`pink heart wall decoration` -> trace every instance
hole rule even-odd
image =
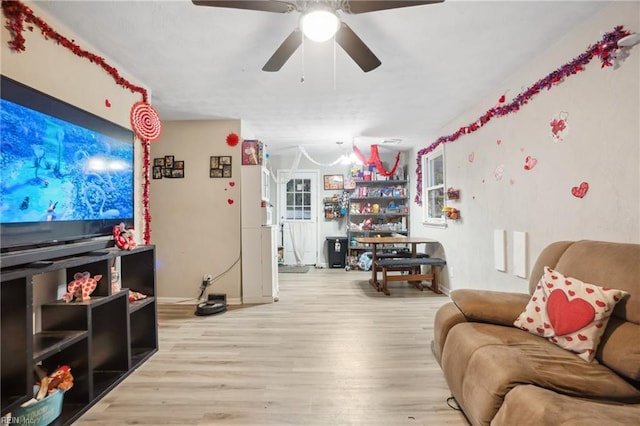
[[[530,170],[534,168],[535,167],[537,163],[537,159],[533,157],[529,156],[528,155],[525,159],[524,169],[526,170]]]

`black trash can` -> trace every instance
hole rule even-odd
[[[347,247],[347,237],[327,237],[328,257],[328,264],[330,268],[345,268],[346,257]]]

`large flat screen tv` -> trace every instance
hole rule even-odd
[[[133,132],[129,130],[1,75],[0,106],[0,242],[2,253],[18,250],[77,242],[111,234],[113,226],[123,222],[129,227],[133,225],[134,209],[134,165]]]

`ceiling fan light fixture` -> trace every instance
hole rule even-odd
[[[304,35],[312,41],[321,42],[327,41],[335,35],[338,30],[340,25],[340,21],[337,15],[331,10],[327,8],[314,8],[302,14],[300,21],[300,27]]]

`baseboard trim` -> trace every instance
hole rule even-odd
[[[172,304],[191,305],[195,306],[198,302],[196,298],[188,299],[173,297],[156,297],[158,304]],[[241,305],[242,303],[240,298],[227,298],[227,305]]]

